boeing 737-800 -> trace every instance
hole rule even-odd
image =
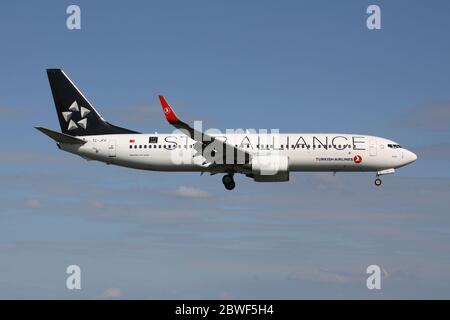
[[[113,125],[104,120],[101,116],[61,69],[48,69],[47,72],[62,133],[41,127],[35,127],[54,140],[59,148],[87,159],[131,168],[156,171],[197,172],[224,175],[222,180],[226,189],[231,190],[235,188],[234,174],[239,173],[251,178],[258,182],[272,182],[289,181],[290,172],[305,171],[328,172],[374,172],[376,176],[375,182],[377,186],[381,185],[380,176],[394,173],[396,169],[414,162],[418,158],[414,153],[402,147],[396,142],[380,137],[356,134],[311,134],[301,133],[283,134],[276,132],[258,132],[208,133],[181,121],[163,96],[158,96],[167,121],[177,129],[174,133],[162,134],[145,134]]]

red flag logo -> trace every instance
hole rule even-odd
[[[353,159],[356,164],[358,164],[362,162],[362,157],[359,155],[355,155]]]

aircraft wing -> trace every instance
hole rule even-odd
[[[211,165],[231,165],[249,163],[251,158],[251,154],[245,150],[241,149],[234,145],[216,138],[208,134],[191,127],[190,125],[180,120],[164,97],[165,96],[159,96],[159,98],[163,111],[168,122],[176,128],[180,130],[192,139],[196,141],[195,149],[202,154]],[[209,151],[214,150],[212,154],[202,152],[209,146]],[[218,163],[212,159],[218,159],[222,158],[222,163]],[[227,154],[229,159],[233,159],[233,162],[227,161]],[[222,156],[221,156],[215,152],[222,152]],[[235,155],[232,158],[231,155]]]

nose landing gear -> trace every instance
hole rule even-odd
[[[379,177],[383,175],[393,174],[395,173],[395,169],[393,168],[389,169],[387,169],[379,171],[376,172],[376,177],[375,182],[374,182],[376,186],[381,186],[382,182],[382,181]]]
[[[232,174],[227,174],[223,176],[222,181],[224,185],[227,190],[233,190],[235,187],[235,182]]]
[[[382,184],[382,180],[380,178],[376,178],[374,183],[375,183],[376,186],[380,186]]]

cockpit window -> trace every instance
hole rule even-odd
[[[402,148],[400,145],[396,144],[388,144],[387,146],[390,148],[394,149],[401,148]]]

